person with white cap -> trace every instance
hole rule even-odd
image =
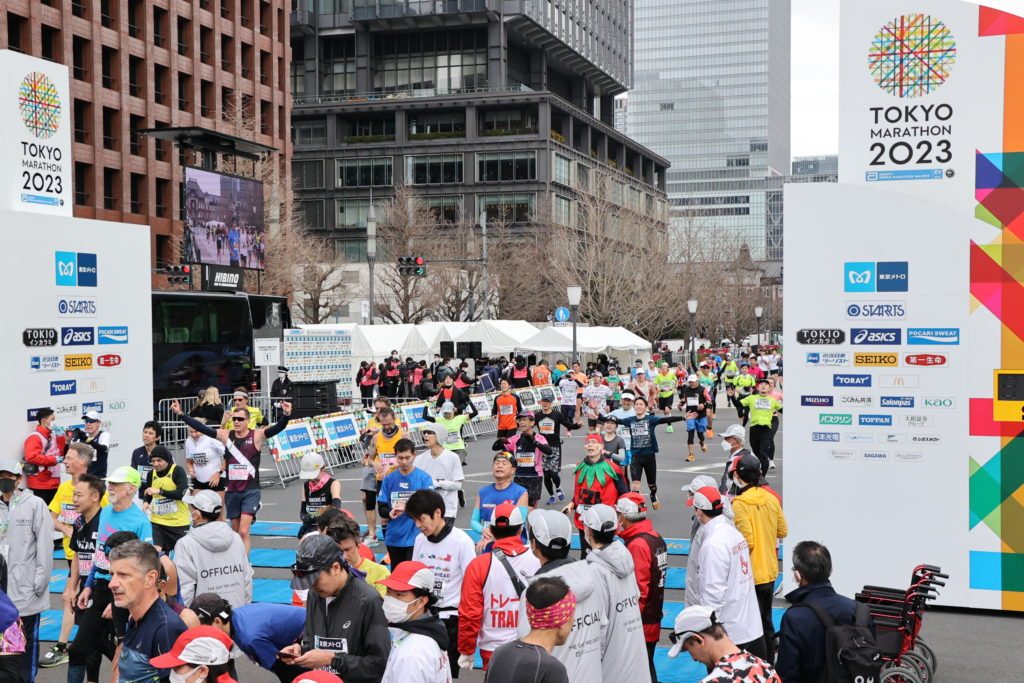
[[[528,516],[531,549],[542,565],[534,576],[559,577],[566,581],[576,598],[575,622],[572,632],[564,645],[554,648],[551,654],[565,665],[569,681],[576,683],[598,683],[604,680],[602,672],[602,646],[605,642],[605,630],[607,626],[608,597],[598,589],[598,580],[587,562],[568,559],[573,529],[569,519],[558,511],[541,509],[532,511]],[[518,633],[520,638],[530,632],[525,602],[519,605]]]
[[[434,488],[439,492],[445,503],[444,517],[454,524],[458,511],[463,483],[465,478],[459,456],[446,448],[449,432],[441,423],[427,423],[421,430],[427,450],[418,454],[413,463],[416,468],[425,472],[433,478]]]
[[[317,528],[316,518],[329,508],[342,509],[342,482],[338,479],[334,479],[326,468],[323,456],[315,452],[304,454],[300,461],[299,479],[303,482],[303,497],[300,503],[300,518],[302,525],[297,535],[300,539]]]
[[[597,580],[597,589],[606,608],[607,628],[603,630],[602,655],[602,668],[603,680],[608,682],[632,680],[647,665],[646,656],[645,637],[640,608],[640,595],[632,555],[624,545],[615,541],[618,518],[615,508],[605,504],[592,505],[581,514],[586,540],[592,549],[586,559]]]
[[[695,570],[688,567],[688,572],[696,570],[695,596],[688,604],[703,605],[714,609],[734,639],[746,650],[760,657],[767,656],[747,541],[725,517],[722,496],[715,486],[706,486],[695,491],[691,503],[702,526],[701,533],[702,538],[697,556],[698,566]]]
[[[728,633],[727,628],[713,608],[701,605],[690,605],[680,612],[675,621],[673,630],[668,637],[673,644],[668,654],[669,658],[675,658],[684,650],[696,661],[708,666],[708,674],[700,683],[782,683],[782,679],[768,662],[736,645]]]
[[[424,405],[422,416],[425,421],[440,424],[448,431],[443,443],[445,448],[458,456],[462,466],[466,467],[467,447],[462,435],[462,428],[479,413],[472,401],[468,401],[465,406],[467,412],[461,414],[457,412],[455,404],[449,400],[441,404],[438,415],[431,417],[429,403]]]
[[[388,590],[383,602],[383,608],[393,640],[386,668],[381,683],[452,683],[452,674],[447,651],[449,647],[449,635],[436,613],[437,595],[434,590],[435,574],[431,568],[418,561],[408,561],[400,563],[388,578],[381,582]]]
[[[697,581],[700,574],[699,567],[700,547],[702,540],[702,526],[695,513],[692,519],[691,537],[685,581],[684,604],[695,604],[698,598],[697,587]],[[689,484],[682,486],[682,491],[687,494],[686,506],[693,509],[693,498],[695,493],[702,488],[707,487],[717,488],[717,483],[714,478],[708,475],[697,475]],[[728,505],[728,498],[723,498],[723,506],[727,520],[731,518],[731,509]]]
[[[253,585],[253,570],[240,537],[226,522],[221,521],[222,504],[216,492],[204,490],[184,499],[189,508],[192,528],[176,545],[174,560],[177,568],[180,587],[179,594],[184,605],[190,605],[195,595],[210,592],[216,593],[229,601],[234,608],[252,601]]]
[[[668,562],[667,544],[647,518],[647,507],[642,493],[630,492],[620,497],[615,508],[618,514],[619,534],[633,559],[636,583],[639,591],[639,606],[651,681],[656,683],[657,676],[654,664],[654,653],[660,637],[660,624],[662,620]]]
[[[19,611],[26,640],[26,648],[21,664],[24,681],[33,682],[38,669],[40,616],[49,606],[48,588],[53,565],[53,521],[45,501],[31,491],[18,488],[22,482],[21,465],[17,460],[6,458],[0,461],[0,554],[11,569],[12,580],[8,582],[8,595]]]
[[[201,625],[186,630],[177,637],[170,651],[150,659],[150,664],[158,670],[170,670],[170,683],[236,683],[229,673],[228,665],[231,659],[231,652],[234,644],[229,636],[214,627]]]
[[[112,444],[112,438],[109,432],[103,429],[102,416],[96,411],[88,411],[82,416],[84,428],[75,430],[68,435],[67,443],[81,442],[90,446],[97,452],[88,470],[88,474],[102,478],[107,477],[109,450]]]
[[[727,456],[723,474],[719,488],[721,492],[735,494],[735,488],[731,481],[732,474],[736,464],[744,455],[752,453],[745,445],[746,437],[746,430],[741,424],[731,424],[722,434],[723,440],[721,446]]]
[[[141,487],[145,510],[150,513],[150,521],[153,526],[154,544],[158,549],[168,553],[173,551],[177,543],[188,531],[190,526],[188,508],[183,500],[188,490],[188,479],[185,471],[174,463],[170,452],[164,445],[157,445],[150,453],[152,468],[144,479]]]
[[[705,433],[708,425],[707,418],[708,410],[711,404],[711,398],[706,389],[700,385],[697,375],[689,375],[686,380],[686,384],[680,389],[680,408],[683,412],[686,420],[688,453],[687,460],[691,462],[695,461],[694,446],[694,437],[697,436],[702,452],[706,453]]]
[[[250,397],[247,388],[240,386],[234,390],[232,397],[232,407],[224,413],[224,421],[221,425],[221,430],[230,430],[234,429],[233,415],[237,411],[243,410],[247,412],[249,417],[248,424],[248,430],[254,430],[264,423],[264,417],[260,409],[249,404]]]
[[[553,649],[564,644],[570,635],[575,619],[576,598],[564,580],[558,577],[541,577],[531,583],[525,592],[526,612],[530,627],[529,634],[499,647],[492,656],[493,666],[489,667],[484,679],[485,683],[569,683],[565,666],[551,654]]]

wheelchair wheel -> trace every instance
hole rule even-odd
[[[917,652],[912,650],[900,656],[901,666],[912,668],[918,673],[922,683],[930,683],[934,677],[934,672],[929,663]]]
[[[890,666],[882,670],[879,683],[923,683],[916,670],[905,666]]]
[[[938,663],[934,652],[926,642],[920,638],[917,638],[912,652],[918,654],[928,663],[933,674],[938,671]]]

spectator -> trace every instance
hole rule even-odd
[[[694,605],[702,605],[715,611],[724,625],[744,650],[760,657],[765,657],[765,647],[750,562],[749,550],[743,537],[725,518],[722,498],[717,488],[709,486],[699,489],[693,496],[692,503],[702,527],[702,538],[698,560]]]
[[[199,491],[187,500],[192,528],[177,544],[175,558],[180,586],[179,591],[183,604],[190,605],[196,594],[212,592],[226,599],[234,608],[252,602],[253,580],[253,571],[240,536],[221,520],[222,505],[218,495],[211,491]]]
[[[607,609],[603,618],[608,626],[603,630],[602,653],[602,672],[604,682],[633,680],[646,664],[645,639],[639,604],[640,596],[632,556],[623,544],[614,541],[618,524],[615,508],[605,504],[596,504],[581,513],[586,541],[592,549],[586,559],[595,576],[598,590]]]
[[[82,417],[84,424],[84,430],[75,430],[69,442],[82,442],[92,447],[96,453],[90,466],[88,474],[102,478],[107,477],[108,454],[112,441],[110,433],[103,430],[101,415],[95,411],[89,411]]]
[[[61,482],[61,449],[58,436],[53,432],[56,419],[53,409],[41,407],[36,414],[37,428],[25,439],[23,448],[24,472],[27,478],[27,488],[48,505],[53,499]]]
[[[158,549],[168,553],[173,551],[177,542],[188,532],[190,525],[188,507],[183,500],[188,490],[188,479],[184,470],[173,463],[173,457],[166,447],[157,444],[150,453],[150,461],[153,467],[143,481],[143,493],[144,509],[150,513],[150,519],[153,529],[153,542]]]
[[[452,674],[448,659],[449,635],[434,609],[438,598],[435,590],[435,573],[421,562],[407,561],[398,565],[390,577],[382,582],[387,588],[387,594],[384,598],[383,609],[394,639],[381,683],[452,683]]]
[[[685,581],[684,604],[698,604],[697,580],[700,575],[699,566],[700,545],[703,537],[701,533],[702,527],[695,510],[692,518],[691,541]],[[716,479],[708,475],[698,475],[689,484],[682,487],[682,491],[687,493],[686,507],[693,508],[693,495],[704,486],[717,487]],[[731,509],[726,498],[722,500],[727,520],[731,519],[729,513]]]
[[[423,369],[420,379],[415,390],[415,396],[419,399],[428,403],[432,402],[438,391],[432,372],[428,369]]]
[[[633,559],[636,580],[639,592],[639,606],[645,641],[651,682],[656,683],[657,677],[654,665],[654,653],[660,637],[660,626],[663,615],[664,595],[668,563],[667,545],[647,518],[647,508],[643,494],[633,492],[622,495],[616,505],[616,510],[619,514],[619,534]]]
[[[759,487],[762,475],[761,465],[757,456],[749,454],[741,457],[735,469],[734,480],[739,492],[732,502],[735,526],[747,542],[750,552],[755,588],[764,634],[768,661],[774,661],[775,647],[775,634],[772,619],[772,603],[776,578],[778,574],[778,540],[786,537],[788,529],[785,515],[777,498]]]
[[[565,581],[556,577],[542,577],[532,582],[525,594],[530,631],[527,635],[499,647],[492,656],[493,666],[489,668],[485,676],[485,683],[519,683],[531,681],[535,683],[568,683],[569,679],[564,665],[550,654],[554,648],[563,645],[567,641],[574,623],[576,600]]]
[[[513,388],[526,388],[530,386],[531,380],[531,370],[526,358],[519,354],[515,359],[509,374],[510,383]]]
[[[143,445],[133,450],[129,465],[138,471],[142,482],[146,482],[152,469],[150,456],[153,450],[159,443],[162,436],[162,427],[157,421],[148,421],[143,425],[142,440]]]
[[[303,483],[303,498],[300,504],[300,519],[302,523],[297,537],[302,538],[316,527],[316,519],[329,508],[340,509],[342,504],[342,481],[332,477],[329,471],[324,468],[325,464],[324,457],[315,451],[301,456],[299,478]]]
[[[292,390],[293,384],[288,374],[289,372],[288,368],[284,366],[278,366],[277,371],[277,377],[272,384],[270,397],[273,399],[281,399],[290,400],[292,396]]]
[[[418,532],[412,518],[404,513],[409,498],[418,490],[434,488],[434,482],[430,475],[415,467],[414,443],[408,439],[401,439],[395,445],[397,468],[383,479],[377,501],[380,518],[390,520],[384,535],[391,567],[395,567],[399,564],[412,558],[414,544]]]
[[[469,402],[469,395],[462,389],[458,388],[455,384],[454,374],[449,370],[442,379],[437,375],[441,382],[440,390],[438,391],[435,402],[435,408],[440,408],[444,403],[449,402],[453,403],[456,410],[456,414],[461,414],[465,407]]]
[[[720,492],[735,495],[736,491],[730,479],[736,462],[744,455],[752,452],[745,447],[745,428],[738,424],[731,424],[722,434],[722,447],[726,454],[725,468],[721,481]]]
[[[794,547],[792,555],[793,577],[799,587],[785,596],[791,605],[782,618],[776,668],[785,683],[826,683],[825,637],[826,628],[812,609],[806,609],[812,605],[828,613],[837,626],[854,624],[858,602],[836,593],[829,580],[832,570],[832,560],[828,548],[814,541],[802,541]],[[868,626],[875,628],[868,618]]]
[[[597,434],[589,434],[584,438],[585,457],[574,470],[574,489],[573,498],[562,512],[574,512],[574,521],[580,535],[581,559],[586,559],[589,549],[589,545],[585,537],[585,526],[581,517],[583,512],[591,506],[601,503],[611,506],[616,503],[620,495],[626,493],[628,489],[622,470],[615,462],[603,455],[603,438]]]
[[[490,529],[494,511],[497,506],[507,502],[523,508],[523,517],[525,518],[528,501],[528,491],[514,481],[516,462],[514,455],[505,450],[494,455],[492,462],[492,475],[495,482],[480,489],[475,501],[471,521],[471,529],[482,535],[476,549],[481,553],[489,550],[488,545],[494,540]]]
[[[675,659],[684,648],[694,660],[707,666],[709,673],[700,683],[733,683],[741,681],[747,683],[782,683],[782,679],[769,663],[738,646],[732,641],[723,622],[719,621],[714,609],[700,605],[692,605],[685,608],[676,618],[673,631],[669,637],[673,644],[668,656]]]
[[[21,464],[15,460],[3,459],[0,463],[0,527],[4,530],[0,542],[7,548],[0,554],[11,569],[12,579],[8,584],[9,596],[20,616],[25,637],[25,654],[21,661],[22,678],[29,683],[34,681],[38,667],[40,614],[49,607],[49,584],[53,563],[53,522],[46,503],[30,490],[22,490]]]
[[[531,381],[533,386],[543,386],[551,384],[551,380],[552,374],[549,368],[546,360],[542,359],[533,368]]]
[[[189,411],[189,415],[195,418],[203,420],[205,424],[215,425],[219,425],[223,419],[225,410],[218,390],[216,386],[210,386],[204,391],[196,405]]]
[[[189,683],[236,683],[229,673],[229,664],[234,643],[225,633],[211,626],[197,626],[181,633],[175,641],[170,651],[151,659],[150,664],[156,668],[172,671],[175,675],[175,679]]]
[[[300,668],[286,664],[277,657],[278,652],[300,640],[305,626],[306,610],[298,607],[266,603],[256,603],[234,607],[225,599],[213,593],[205,593],[196,596],[191,605],[201,624],[214,627],[233,639],[235,644],[251,661],[275,674],[282,683],[289,683],[301,672]]]
[[[369,410],[373,403],[374,392],[379,380],[378,372],[375,365],[366,361],[362,361],[356,375],[356,381],[359,387],[363,410]]]
[[[439,491],[444,503],[443,516],[453,524],[457,515],[463,483],[465,478],[459,456],[445,447],[449,433],[445,426],[435,423],[429,423],[422,428],[421,433],[428,450],[417,455],[414,461],[414,466],[432,477],[435,490]]]
[[[350,565],[365,575],[365,581],[377,590],[382,598],[386,593],[386,589],[380,582],[391,574],[389,569],[376,562],[372,551],[364,553],[368,548],[360,543],[361,538],[359,526],[352,517],[340,514],[323,528],[322,532],[334,539]]]

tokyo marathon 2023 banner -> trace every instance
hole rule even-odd
[[[835,564],[834,584],[848,596],[866,584],[905,587],[916,564],[939,564],[951,576],[939,599],[940,604],[1024,611],[1024,248],[1024,17],[962,1],[843,0],[841,15],[840,80],[840,184],[786,187],[786,344],[788,388],[814,400],[790,401],[785,420],[787,545],[810,538],[830,546]]]

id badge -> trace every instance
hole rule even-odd
[[[688,396],[685,404],[689,407],[696,407],[699,402],[698,397],[694,396]]]

